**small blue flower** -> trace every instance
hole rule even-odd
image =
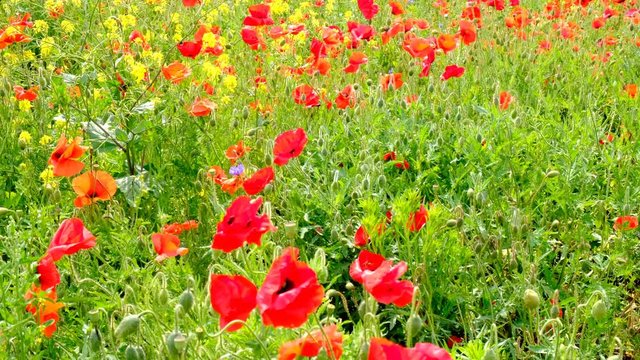
[[[245,169],[243,164],[241,163],[239,163],[239,164],[230,168],[229,173],[234,176],[238,176],[242,174],[243,173]]]

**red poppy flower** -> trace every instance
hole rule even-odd
[[[108,200],[117,192],[117,184],[111,175],[101,170],[91,170],[73,179],[72,186],[77,195],[78,195],[74,201],[74,205],[77,207],[83,207],[100,200]]]
[[[249,11],[250,15],[246,17],[243,22],[243,25],[252,26],[262,26],[275,24],[273,20],[270,16],[270,6],[265,4],[257,4],[249,7]]]
[[[211,306],[220,316],[220,327],[223,328],[232,321],[237,320],[246,321],[250,314],[256,306],[257,287],[251,281],[242,276],[238,275],[233,276],[212,274],[210,278],[210,284],[209,289]],[[225,330],[231,332],[241,329],[242,324],[234,324]]]
[[[449,353],[445,350],[441,348],[436,345],[429,343],[417,343],[414,347],[410,349],[411,355],[411,360],[451,360],[453,359]]]
[[[364,53],[360,52],[353,52],[350,56],[349,60],[349,64],[348,66],[344,68],[344,72],[347,73],[354,73],[358,71],[361,65],[365,64],[368,62],[368,58]]]
[[[201,0],[182,0],[183,5],[186,7],[194,7],[200,4],[201,2]]]
[[[408,33],[405,37],[403,43],[403,49],[409,53],[412,57],[422,59],[429,58],[432,63],[435,59],[435,51],[436,45],[432,38],[428,39],[415,36],[416,35],[412,33]]]
[[[355,234],[354,243],[357,246],[366,246],[370,239],[370,236],[362,224],[357,230]]]
[[[221,186],[221,190],[225,192],[230,194],[234,194],[237,190],[243,186],[244,180],[243,175],[235,176],[228,178],[224,170],[219,166],[212,166],[208,171],[207,176],[211,179],[217,184]]]
[[[405,13],[405,12],[403,7],[401,3],[397,1],[390,1],[389,4],[392,10],[392,15],[397,15],[395,16],[402,15]]]
[[[201,117],[210,115],[212,111],[216,109],[216,105],[211,100],[204,98],[196,98],[193,103],[189,106],[188,111],[191,116]]]
[[[373,253],[367,250],[362,250],[358,256],[351,265],[349,271],[350,276],[357,282],[361,284],[363,283],[363,275],[367,272],[372,272],[376,270],[386,259],[381,255]]]
[[[38,96],[37,92],[39,88],[38,86],[35,86],[27,90],[26,90],[21,86],[14,86],[14,91],[15,97],[18,101],[27,100],[31,102],[35,101],[36,100]]]
[[[296,104],[304,105],[308,108],[315,107],[320,105],[320,98],[317,92],[309,85],[304,84],[296,87],[293,93],[294,100]]]
[[[356,104],[356,100],[355,93],[353,85],[347,85],[337,96],[335,101],[337,109],[344,109],[348,107],[354,107]]]
[[[411,360],[410,353],[409,349],[406,348],[389,340],[382,338],[372,338],[370,342],[368,355],[367,360]]]
[[[178,61],[174,61],[173,63],[162,68],[162,72],[165,78],[166,79],[175,84],[178,84],[191,74],[191,69],[185,65]]]
[[[400,262],[394,266],[392,261],[386,260],[378,267],[372,271],[365,271],[362,275],[364,288],[379,302],[385,304],[393,304],[399,307],[402,307],[410,304],[412,300],[414,291],[414,286],[409,280],[398,280],[407,270],[407,266],[405,262]]]
[[[508,109],[508,108],[511,103],[513,99],[512,95],[505,91],[502,91],[499,95],[499,106],[500,110],[504,110]]]
[[[242,140],[238,142],[239,143],[229,146],[225,152],[225,157],[233,164],[235,164],[237,160],[241,158],[248,153],[251,149],[251,148],[245,146]]]
[[[463,341],[463,339],[455,335],[452,335],[448,338],[447,343],[447,347],[451,349],[456,344],[462,343]]]
[[[56,287],[61,281],[59,272],[51,255],[47,253],[39,262],[37,268],[37,272],[39,275],[40,288],[44,290],[48,290]]]
[[[636,97],[638,93],[638,86],[635,84],[629,84],[625,85],[625,90],[627,94],[630,98],[636,98]]]
[[[457,78],[461,77],[464,73],[465,72],[465,68],[456,66],[457,65],[450,65],[446,67],[444,72],[441,76],[441,80],[447,80],[452,77],[456,77]]]
[[[198,228],[199,224],[196,220],[191,220],[181,223],[174,223],[165,225],[162,229],[162,232],[167,234],[180,235],[182,232]]]
[[[47,254],[50,255],[53,261],[57,261],[65,255],[71,255],[79,251],[79,250],[92,248],[96,243],[96,238],[89,230],[85,228],[82,220],[75,218],[70,218],[62,222],[54,235],[47,251]]]
[[[358,0],[357,2],[360,10],[365,18],[365,19],[370,20],[379,12],[379,5],[375,4],[374,0]]]
[[[52,320],[53,322],[43,329],[43,333],[46,337],[50,338],[56,330],[59,319],[58,311],[65,305],[57,302],[57,296],[55,288],[45,292],[40,288],[32,284],[32,287],[25,296],[26,300],[34,299],[26,306],[26,310],[34,315],[38,324],[43,324]]]
[[[241,31],[241,36],[243,41],[253,50],[262,50],[266,49],[266,44],[263,39],[261,35],[252,27],[243,27]]]
[[[340,28],[336,26],[329,26],[322,29],[322,37],[324,42],[329,46],[333,46],[338,45],[343,43],[344,38],[342,32]]]
[[[396,153],[393,151],[389,152],[388,152],[383,155],[383,160],[386,162],[394,160],[396,160]]]
[[[155,259],[158,263],[168,258],[178,256],[178,255],[182,256],[186,255],[190,250],[187,248],[180,247],[180,239],[176,235],[164,233],[156,233],[152,235],[152,240],[155,252],[159,255]]]
[[[459,24],[459,34],[463,41],[464,45],[469,45],[476,41],[477,36],[476,31],[475,25],[470,21],[465,20],[461,20]]]
[[[386,74],[381,77],[380,82],[381,85],[383,90],[386,91],[391,87],[395,89],[397,89],[403,85],[402,74],[403,73],[393,73],[391,74]]]
[[[421,204],[419,210],[410,214],[407,226],[408,229],[413,232],[418,231],[425,226],[426,222],[429,218],[429,215],[427,210],[423,204]]]
[[[287,342],[281,346],[279,351],[278,360],[295,360],[298,356],[309,357],[314,357],[320,355],[320,350],[324,348],[327,355],[332,359],[340,360],[342,353],[342,335],[337,330],[337,326],[334,324],[323,328],[322,330],[316,330],[296,340]]]
[[[404,170],[408,170],[410,167],[410,165],[406,159],[405,160],[396,162],[394,166],[399,169]]]
[[[255,173],[248,179],[244,181],[243,186],[245,192],[249,195],[255,195],[261,192],[267,185],[273,181],[275,176],[274,171],[272,167],[267,167],[262,169],[261,169]]]
[[[182,42],[178,44],[177,43],[177,48],[182,55],[182,56],[187,57],[194,59],[198,56],[202,48],[202,42]]]
[[[258,216],[257,213],[262,203],[262,198],[258,198],[254,200],[247,196],[240,196],[233,201],[231,205],[227,208],[226,213],[222,221],[217,224],[217,230],[211,246],[214,249],[221,250],[228,253],[243,246],[245,242],[252,244],[261,245],[261,238],[265,233],[276,230],[267,215]]]
[[[274,154],[274,164],[281,166],[287,164],[290,159],[298,157],[301,154],[307,143],[308,139],[304,129],[298,127],[298,129],[286,131],[280,134],[275,140],[273,152]]]
[[[67,139],[63,133],[60,138],[55,149],[54,150],[49,159],[48,164],[53,166],[53,174],[56,176],[62,176],[69,177],[74,176],[81,172],[85,165],[80,161],[78,161],[86,149],[85,147],[80,146],[82,139],[79,137],[74,138],[71,143],[67,143]]]
[[[628,215],[626,216],[622,216],[615,219],[613,228],[616,230],[623,231],[632,230],[638,227],[638,219],[636,216]]]
[[[263,324],[268,326],[292,328],[297,328],[306,322],[310,314],[314,312],[321,304],[324,293],[323,287],[319,284],[316,273],[305,263],[297,260],[299,252],[298,248],[287,248],[281,256],[274,261],[264,282],[258,292],[257,299],[258,307],[262,317]]]
[[[367,41],[374,37],[375,32],[373,27],[369,25],[365,24],[361,24],[353,22],[347,22],[347,27],[352,39],[352,43],[350,48],[357,48],[359,45],[359,41],[363,40]]]

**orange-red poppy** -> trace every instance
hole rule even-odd
[[[97,201],[104,200],[109,200],[117,192],[117,185],[113,177],[106,172],[99,170],[91,170],[73,179],[72,186],[77,195],[74,204],[77,207],[83,207],[91,204]]]
[[[335,100],[336,107],[340,109],[344,109],[348,107],[354,107],[356,104],[356,96],[355,91],[353,85],[347,85],[338,95]]]
[[[629,84],[625,85],[625,90],[627,94],[630,98],[636,98],[636,97],[638,93],[638,86],[635,84]]]
[[[43,324],[51,321],[53,322],[43,329],[43,334],[47,337],[51,337],[56,330],[59,319],[58,311],[64,306],[64,304],[57,302],[57,294],[55,288],[45,291],[38,286],[32,285],[31,289],[25,294],[25,300],[31,300],[26,307],[26,310],[34,315],[38,324]]]
[[[499,106],[500,110],[507,110],[513,99],[512,95],[509,92],[505,91],[501,91],[499,95]]]
[[[21,86],[17,86],[17,85],[13,88],[14,90],[15,98],[20,101],[25,100],[32,102],[36,100],[38,96],[37,92],[40,88],[38,86],[34,86],[28,89],[25,89]]]
[[[177,84],[181,82],[187,77],[191,74],[191,69],[185,65],[178,61],[174,61],[174,62],[162,68],[162,72],[165,78],[166,79],[175,84]]]
[[[77,175],[84,168],[84,164],[80,161],[78,159],[83,155],[86,148],[80,145],[82,139],[79,137],[74,138],[69,144],[64,134],[62,134],[55,149],[54,150],[49,159],[48,164],[53,166],[53,174],[56,176],[62,176],[69,177]]]
[[[306,357],[314,357],[320,354],[321,349],[324,349],[329,358],[339,360],[343,352],[342,345],[343,338],[341,333],[337,332],[337,325],[332,325],[326,326],[321,330],[319,329],[311,332],[299,339],[287,342],[281,345],[278,356],[278,360],[296,360],[299,356]]]
[[[252,149],[244,145],[243,141],[240,141],[236,144],[234,144],[228,147],[225,153],[226,158],[229,159],[232,164],[235,164],[237,160],[241,158],[251,150]]]
[[[385,74],[381,77],[380,81],[383,91],[387,91],[391,86],[393,89],[397,89],[403,85],[404,83],[402,79],[402,73],[392,73],[390,74]]]
[[[194,102],[189,106],[188,111],[191,116],[201,117],[210,115],[212,111],[216,109],[216,104],[210,100],[205,98],[196,98]]]
[[[176,235],[165,233],[156,233],[152,235],[152,240],[155,252],[159,255],[155,259],[158,263],[170,257],[174,257],[179,255],[182,256],[186,255],[189,251],[189,248],[180,247],[180,239]]]
[[[443,50],[445,54],[453,50],[457,47],[456,41],[454,35],[446,34],[441,34],[437,39],[437,43],[439,48]]]

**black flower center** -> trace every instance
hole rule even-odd
[[[278,295],[286,292],[294,288],[295,286],[295,285],[292,280],[291,280],[287,278],[284,283],[281,287],[276,293]]]

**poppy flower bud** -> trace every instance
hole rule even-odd
[[[89,345],[90,350],[95,353],[99,351],[102,345],[102,343],[100,335],[97,329],[98,328],[93,328],[90,332],[88,336],[87,341]]]
[[[369,79],[366,80],[366,82],[367,86],[371,86],[373,84],[373,80],[369,78]]]
[[[409,318],[406,325],[407,333],[411,335],[412,336],[414,336],[419,333],[423,325],[423,320],[416,314],[412,314]]]
[[[467,191],[467,196],[471,199],[475,199],[475,190],[473,188],[469,188]]]
[[[117,327],[115,331],[115,338],[123,338],[138,331],[140,324],[140,316],[136,314],[128,315],[128,316],[124,317]]]
[[[598,300],[593,305],[591,310],[591,314],[594,319],[599,322],[605,318],[607,313],[607,307],[603,300]]]
[[[559,316],[560,311],[558,306],[554,304],[551,308],[550,311],[550,317],[553,318],[558,318]]]
[[[161,305],[165,305],[167,304],[169,295],[167,290],[166,288],[162,288],[159,293],[158,296],[158,301]]]
[[[285,231],[285,235],[288,239],[292,240],[296,238],[298,234],[298,224],[295,222],[292,221],[284,223],[284,227]]]
[[[482,360],[499,360],[499,358],[495,352],[496,351],[492,348],[490,348],[486,350]]]
[[[559,171],[555,170],[550,170],[552,171],[548,171],[545,175],[547,178],[554,178],[560,175]]]
[[[135,292],[131,286],[125,284],[123,302],[126,304],[135,304],[136,301],[135,296]]]
[[[377,103],[377,107],[379,108],[383,108],[385,103],[384,100],[385,99],[379,99]]]
[[[249,131],[247,133],[248,136],[253,136],[257,133],[258,129],[256,128],[251,128],[253,129],[249,129]]]
[[[235,118],[231,124],[232,128],[234,128],[234,129],[238,127],[239,125],[239,121],[236,119]]]
[[[370,183],[368,176],[364,178],[362,182],[362,185],[364,189],[369,189]]]
[[[354,284],[349,281],[345,284],[345,288],[350,291],[353,291],[355,288]]]
[[[189,311],[193,308],[194,302],[194,296],[190,289],[186,289],[180,296],[179,299],[179,303],[183,308],[185,312],[186,313],[191,312]]]
[[[386,178],[384,174],[381,174],[377,179],[377,183],[378,187],[382,188],[383,187],[386,185]]]
[[[95,325],[99,323],[100,321],[100,311],[96,310],[92,310],[88,312],[89,319],[91,323]]]
[[[446,222],[446,226],[452,228],[457,226],[457,220],[455,219],[450,219]]]
[[[524,294],[523,299],[523,300],[525,307],[529,310],[535,310],[540,304],[540,299],[538,294],[535,290],[529,289],[527,289]]]
[[[128,345],[125,351],[125,359],[128,360],[142,360],[146,358],[146,356],[143,348],[139,346],[130,344],[131,345]]]
[[[242,110],[242,114],[241,114],[243,119],[247,119],[249,116],[249,110],[247,106],[244,106]]]
[[[266,153],[264,159],[265,163],[267,166],[271,166],[273,163],[273,158],[272,154],[268,153]]]
[[[367,308],[366,303],[363,299],[358,306],[358,313],[361,319],[364,318],[364,317],[367,312]]]
[[[345,232],[350,235],[351,234],[355,233],[353,232],[353,228],[352,224],[349,223],[345,228]]]
[[[7,208],[1,207],[0,208],[0,217],[2,217],[9,214],[13,213],[13,211]]]
[[[553,220],[553,222],[551,224],[551,228],[556,229],[557,229],[559,225],[559,221],[556,219],[557,220]]]
[[[201,341],[205,339],[205,337],[207,334],[205,330],[205,329],[200,326],[198,326],[195,331],[195,332],[197,339]]]

